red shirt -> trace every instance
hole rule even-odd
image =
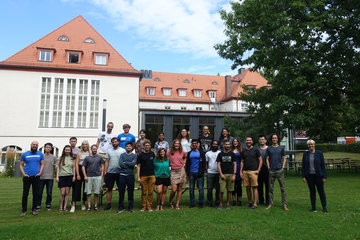
[[[169,158],[170,164],[171,169],[179,169],[185,166],[186,154],[184,151],[180,152],[176,151],[172,156],[170,150],[167,154],[168,158]]]

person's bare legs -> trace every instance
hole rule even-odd
[[[223,192],[220,192],[219,197],[219,207],[222,207],[223,203]]]
[[[173,208],[173,204],[172,202],[177,190],[177,186],[176,184],[172,184],[171,187],[171,191],[169,199],[170,208]]]
[[[88,194],[87,197],[87,206],[89,210],[91,207],[91,194]]]
[[[65,191],[64,204],[63,210],[66,211],[68,203],[69,197],[70,188],[69,187],[65,187]]]
[[[98,194],[94,194],[94,207],[97,208],[98,206],[98,197],[99,195]]]
[[[231,191],[227,191],[227,204],[225,205],[230,206],[231,197],[232,193]]]
[[[177,191],[176,206],[178,210],[180,202],[180,201],[182,194],[182,183],[181,183],[177,185]]]
[[[252,201],[252,194],[251,187],[249,186],[247,186],[246,189],[248,199],[248,203],[250,204],[254,203]]]
[[[66,188],[60,188],[59,204],[59,210],[63,210],[64,205],[65,189]]]
[[[160,210],[163,210],[163,206],[165,202],[167,189],[168,187],[167,186],[163,186],[161,199],[161,203]]]
[[[255,206],[257,206],[258,196],[258,191],[257,187],[253,187],[254,202],[253,206],[257,207]]]
[[[157,191],[156,202],[157,200],[157,205],[156,210],[160,210],[161,203],[162,193],[162,189],[163,185],[157,185],[156,187]]]

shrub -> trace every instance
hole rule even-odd
[[[16,152],[14,151],[8,151],[6,154],[6,168],[3,174],[5,176],[9,177],[13,177],[14,175],[15,162]]]
[[[345,152],[356,153],[360,153],[360,142],[353,142],[355,143],[345,144],[340,144],[328,143],[324,143],[316,144],[316,149],[320,150],[324,152],[328,152],[332,151],[337,152]],[[296,147],[297,150],[306,150],[308,149],[306,144],[297,144]]]

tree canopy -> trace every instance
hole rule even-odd
[[[249,112],[256,113],[251,121],[264,124],[263,129],[272,129],[278,133],[285,128],[293,128],[307,130],[308,135],[326,141],[335,140],[340,134],[355,135],[360,122],[360,65],[360,1],[354,0],[246,0],[239,2],[232,2],[230,11],[221,10],[220,13],[226,27],[225,32],[227,39],[222,43],[215,46],[220,56],[233,61],[232,69],[246,65],[262,73],[272,86],[272,88],[253,89],[244,87],[245,91],[241,96],[243,100],[249,102]]]

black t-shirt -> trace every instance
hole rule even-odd
[[[221,168],[223,174],[234,174],[234,167],[233,162],[236,162],[236,155],[231,151],[227,153],[221,152],[218,155],[216,161],[222,163],[220,164]]]
[[[211,146],[213,139],[214,138],[210,135],[207,137],[206,137],[202,135],[198,137],[198,139],[200,143],[200,145],[204,153],[205,153],[211,150]]]
[[[255,171],[258,170],[259,164],[259,160],[258,160],[261,155],[259,149],[254,147],[250,149],[250,150],[246,148],[243,149],[241,156],[242,156],[243,166],[243,170]]]
[[[141,152],[138,156],[137,160],[137,164],[141,164],[140,171],[140,177],[143,176],[150,176],[155,175],[153,161],[155,157],[155,154],[151,151],[147,153],[143,152]]]

